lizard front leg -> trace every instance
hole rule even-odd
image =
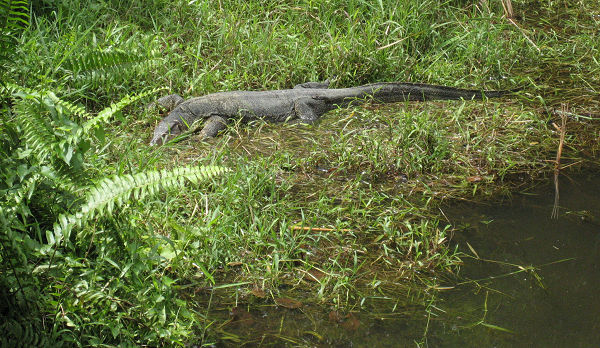
[[[220,116],[215,115],[210,117],[206,120],[203,128],[200,132],[199,135],[201,139],[216,137],[218,133],[222,130],[226,128],[227,124],[227,119]]]

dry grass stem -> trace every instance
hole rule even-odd
[[[338,231],[343,232],[350,232],[353,230],[349,229],[342,229],[328,228],[324,228],[305,226],[291,226],[290,228],[293,230],[304,230],[320,232]]]
[[[514,14],[511,0],[501,0],[501,1],[504,11],[505,16],[508,21],[519,30],[525,39],[539,52],[541,52],[540,48],[534,43],[520,26],[515,22],[514,18]]]
[[[551,215],[552,218],[557,219],[559,211],[559,183],[560,163],[566,130],[567,111],[567,107],[563,104],[562,108],[561,117],[561,125],[559,129],[560,135],[559,144],[556,157],[555,164],[554,175],[555,193],[555,197],[552,214]]]
[[[510,0],[501,0],[502,5],[504,10],[505,15],[508,19],[512,19],[514,15],[513,9],[512,6],[512,1]]]

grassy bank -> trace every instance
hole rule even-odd
[[[278,303],[282,297],[325,308],[360,308],[371,299],[384,297],[426,306],[435,295],[439,277],[456,271],[461,257],[447,243],[453,231],[438,208],[443,201],[453,199],[483,199],[509,193],[552,173],[558,141],[559,116],[553,113],[565,103],[570,111],[561,163],[572,168],[597,165],[600,70],[598,29],[600,8],[596,1],[514,2],[511,19],[500,2],[378,1],[323,2],[181,1],[82,2],[73,1],[25,3],[27,24],[4,25],[15,39],[3,41],[11,50],[2,62],[2,173],[0,216],[2,224],[1,307],[7,340],[15,339],[23,328],[25,339],[77,345],[128,342],[138,345],[165,345],[213,342],[224,337],[222,323],[210,315],[215,290],[232,303]],[[276,89],[335,76],[335,88],[380,81],[410,81],[478,89],[522,89],[502,100],[407,103],[365,106],[331,111],[316,125],[233,124],[222,136],[202,143],[193,135],[182,141],[153,149],[146,144],[161,115],[142,106],[161,94],[178,93],[185,97],[237,89]],[[192,168],[185,181],[177,168]]]

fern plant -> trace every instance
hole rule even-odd
[[[83,108],[61,99],[52,92],[44,90],[40,91],[22,87],[8,82],[5,86],[0,86],[0,93],[4,95],[11,95],[16,106],[14,108],[19,123],[23,131],[23,138],[28,145],[28,149],[34,153],[40,162],[46,162],[50,153],[63,160],[65,164],[78,167],[82,163],[84,154],[88,151],[92,137],[103,132],[103,126],[118,112],[127,106],[163,89],[161,87],[134,95],[127,95],[119,101],[102,110],[94,117]],[[72,119],[73,115],[76,119]]]
[[[110,216],[113,212],[115,207],[120,207],[132,198],[136,200],[143,200],[146,196],[156,194],[161,188],[168,189],[181,188],[185,186],[186,181],[196,184],[201,181],[223,174],[227,169],[219,166],[201,166],[199,167],[181,167],[170,170],[141,172],[134,175],[124,175],[103,179],[87,193],[86,199],[79,211],[73,214],[62,214],[55,224],[53,233],[47,232],[48,241],[51,245],[70,238],[70,233],[73,227],[82,225],[97,216]]]
[[[24,0],[0,0],[0,28],[4,31],[10,32],[13,30],[20,30],[28,25],[29,14],[28,1]]]
[[[116,207],[120,207],[133,200],[139,201],[161,190],[185,187],[189,183],[196,183],[223,174],[227,169],[218,166],[186,167],[160,171],[149,171],[106,178],[93,178],[87,169],[91,166],[89,153],[99,151],[104,126],[123,108],[157,91],[153,90],[124,98],[95,114],[91,113],[79,106],[62,99],[50,91],[31,89],[9,83],[0,87],[1,96],[12,101],[0,108],[0,136],[3,140],[0,144],[0,299],[0,315],[13,320],[10,325],[1,327],[10,331],[8,337],[24,339],[20,327],[30,332],[40,332],[42,315],[49,312],[59,325],[72,326],[71,318],[55,316],[56,305],[49,301],[65,301],[75,310],[85,310],[69,291],[63,292],[52,284],[72,281],[71,268],[104,261],[87,260],[83,263],[75,245],[67,243],[72,235],[71,231],[78,226],[85,227],[92,221],[106,222],[109,230],[115,221],[104,217],[110,217]],[[77,236],[83,241],[89,228],[82,228]],[[120,216],[120,220],[126,220],[128,216]],[[102,306],[93,302],[90,306]],[[97,327],[106,328],[105,323]],[[55,327],[54,332],[63,330]],[[97,185],[89,185],[96,180]],[[108,301],[115,296],[107,296]]]
[[[99,86],[102,82],[104,86],[109,86],[113,85],[117,82],[126,80],[149,70],[160,62],[159,58],[153,55],[148,56],[134,52],[127,52],[117,49],[107,51],[94,51],[71,57],[66,62],[64,66],[64,70],[68,78],[77,85],[86,84],[93,86]]]
[[[82,45],[90,30],[74,40],[65,40],[66,50],[54,49],[41,40],[30,46],[17,44],[27,42],[30,7],[28,1],[0,0],[0,147],[0,318],[0,346],[16,343],[39,346],[90,345],[112,340],[134,342],[130,332],[136,332],[136,318],[145,325],[144,315],[154,310],[153,298],[164,296],[175,299],[177,294],[167,286],[154,287],[167,277],[146,284],[139,280],[152,275],[153,270],[161,266],[160,259],[140,257],[140,251],[130,252],[119,247],[118,237],[122,239],[121,244],[133,248],[142,243],[149,254],[155,250],[151,240],[142,238],[140,230],[132,229],[125,231],[118,224],[134,221],[130,215],[112,213],[129,202],[144,200],[159,191],[178,189],[223,174],[227,169],[215,166],[178,168],[164,171],[150,171],[113,176],[109,178],[95,177],[91,168],[102,163],[93,161],[101,156],[103,149],[104,127],[124,108],[158,91],[154,90],[127,96],[96,113],[61,97],[61,91],[77,86],[78,90],[71,89],[71,96],[94,101],[95,108],[106,98],[106,93],[87,98],[86,88],[103,86],[105,91],[123,87],[116,84],[153,68],[159,60],[151,53],[125,47],[141,47],[135,43],[112,49],[87,48]],[[43,70],[35,70],[39,65],[27,64],[26,48],[57,52],[55,57],[44,56]],[[165,313],[175,313],[182,319],[184,304],[167,301],[151,317],[162,318]],[[111,279],[114,265],[123,265],[119,284],[111,284],[108,288],[97,279]],[[43,88],[27,88],[8,81],[27,81],[28,85],[47,86]],[[194,327],[194,315],[188,314],[186,321],[188,327]],[[76,237],[79,242],[73,244],[64,242]],[[92,243],[86,238],[90,232],[95,239]],[[152,325],[141,330],[153,331]],[[66,57],[76,51],[78,56]]]
[[[29,24],[29,15],[28,2],[25,0],[0,0],[0,70],[5,71],[6,62],[10,61],[15,50],[17,39],[17,34],[27,27]],[[2,77],[3,73],[0,73],[0,78]]]
[[[0,115],[0,130],[3,141],[0,147],[0,205],[5,211],[19,214],[26,225],[30,221],[45,221],[48,228],[52,229],[52,222],[47,221],[56,219],[64,210],[80,201],[91,180],[85,167],[85,155],[90,150],[97,134],[102,133],[102,127],[114,114],[128,105],[156,91],[154,90],[132,96],[128,96],[106,108],[94,117],[83,109],[59,98],[52,92],[35,90],[8,83],[4,86],[0,86],[0,93],[5,97],[9,96],[12,100],[12,108],[5,107]],[[46,202],[46,207],[36,206],[42,201]],[[18,230],[30,230],[23,227]],[[36,233],[25,233],[32,236]]]

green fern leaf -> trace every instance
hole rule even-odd
[[[122,80],[128,76],[146,71],[155,66],[161,61],[156,57],[149,57],[135,53],[130,53],[118,50],[101,52],[96,51],[84,54],[68,59],[65,64],[65,68],[75,82],[79,82],[90,83],[96,85],[100,82]]]
[[[82,128],[84,133],[87,134],[92,130],[100,125],[105,123],[116,113],[121,110],[125,107],[139,100],[148,96],[157,93],[165,88],[157,88],[155,89],[131,96],[127,96],[116,103],[112,104],[108,107],[99,112],[98,115],[85,123]]]
[[[57,105],[67,110],[70,114],[78,116],[81,118],[88,119],[92,118],[92,115],[87,112],[83,106],[77,106],[67,101],[63,100],[59,98],[52,92],[46,92],[46,95]]]
[[[29,24],[28,20],[29,18],[29,13],[28,2],[25,0],[0,0],[0,31],[7,32],[16,29],[21,29],[26,28]]]
[[[30,97],[33,98],[41,98],[46,97],[59,106],[67,110],[69,114],[75,115],[81,118],[89,119],[93,117],[81,106],[77,106],[56,96],[53,92],[44,90],[36,90],[25,87],[9,82],[5,82],[0,87],[0,95],[11,97],[19,97],[22,99]]]
[[[27,1],[23,0],[0,0],[0,64],[10,60],[18,41],[15,35],[29,25],[29,11]],[[4,74],[0,69],[0,76]]]
[[[201,181],[223,174],[228,169],[218,166],[203,166],[199,167],[182,167],[169,170],[143,172],[132,175],[123,175],[104,179],[89,191],[85,202],[77,213],[68,215],[61,215],[54,225],[53,238],[57,244],[68,239],[74,226],[81,226],[96,216],[111,216],[115,207],[120,207],[130,200],[132,196],[138,201],[149,195],[153,195],[161,189],[171,189],[184,187],[186,181],[196,184]]]
[[[15,85],[7,84],[7,88],[2,91],[11,93],[15,102],[14,110],[26,144],[29,151],[37,160],[39,164],[51,164],[50,154],[58,155],[67,165],[70,165],[71,157],[75,148],[82,138],[82,132],[80,127],[70,121],[66,121],[68,124],[60,123],[56,123],[56,119],[49,118],[42,110],[41,105],[44,104],[48,105],[52,103],[52,100],[58,100],[54,93],[45,91],[37,91]],[[55,172],[60,172],[59,167],[55,167]],[[73,128],[71,129],[60,128],[66,126]],[[65,122],[66,117],[60,122]],[[68,170],[68,166],[62,169]]]
[[[53,151],[53,147],[57,140],[50,126],[37,110],[34,109],[38,106],[34,103],[31,103],[31,98],[19,100],[14,109],[17,116],[22,127],[24,138],[26,143],[40,163],[44,163],[48,157],[49,153]]]
[[[11,97],[19,97],[24,98],[25,96],[40,97],[43,93],[29,88],[18,85],[8,81],[3,81],[0,87],[0,94],[4,96]]]
[[[89,138],[90,132],[108,121],[113,115],[127,106],[136,102],[150,95],[154,94],[166,88],[158,88],[135,95],[126,96],[118,102],[113,104],[99,112],[96,117],[92,117],[84,108],[58,98],[52,91],[39,91],[24,87],[8,82],[4,86],[0,85],[0,94],[10,96],[24,100],[36,100],[35,104],[39,104],[39,100],[43,98],[49,98],[54,104],[63,108],[69,112],[82,118],[89,119],[84,124],[71,134],[64,141],[65,144],[74,144],[83,138]],[[46,149],[40,154],[45,156],[50,149],[49,144],[54,144],[59,140],[54,136],[53,131],[35,111],[28,109],[33,105],[23,106],[22,112],[26,112],[25,115],[30,116],[26,136],[32,140],[31,145],[35,145],[34,150]],[[40,126],[45,123],[44,127]],[[15,99],[17,103],[20,101]]]

